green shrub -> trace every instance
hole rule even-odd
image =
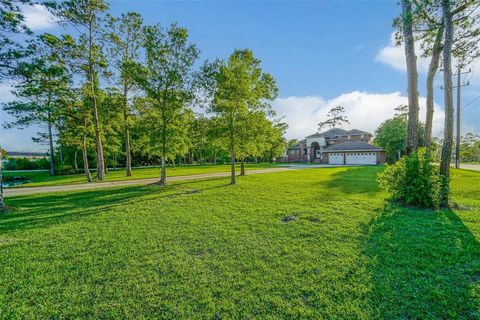
[[[402,158],[394,164],[386,166],[385,170],[379,174],[377,179],[382,187],[386,189],[390,194],[392,200],[403,205],[434,209],[439,207],[443,190],[438,168],[432,165],[432,160],[430,155],[425,148],[420,148],[416,152]]]
[[[5,170],[45,170],[50,169],[50,159],[45,157],[46,158],[36,159],[30,159],[25,157],[23,158],[10,158],[5,164]]]
[[[76,173],[75,169],[70,165],[60,165],[55,168],[55,174],[60,175],[68,175]]]
[[[46,158],[47,157],[38,160],[34,160],[32,161],[36,161],[37,165],[38,165],[38,169],[45,170],[49,170],[50,168],[50,158]]]
[[[39,167],[37,161],[33,161],[27,158],[10,158],[6,164],[5,165],[5,169],[8,170],[35,170],[39,169]]]

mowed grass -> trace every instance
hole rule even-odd
[[[24,177],[30,182],[15,186],[16,187],[50,186],[61,185],[86,183],[85,174],[61,175],[51,176],[48,171],[18,171],[6,171],[4,174],[5,177]],[[231,169],[230,165],[185,165],[187,166],[167,167],[167,176],[177,176],[203,174],[212,173],[227,172]],[[126,177],[125,170],[120,169],[114,170],[110,170],[106,176],[105,181],[116,181],[155,178],[160,178],[160,167],[150,167],[148,168],[133,168],[131,177]],[[268,163],[261,163],[257,164],[245,164],[246,170],[264,169],[276,166],[276,164]],[[95,171],[92,171],[92,178],[95,178]],[[240,170],[239,164],[236,169]]]
[[[475,319],[480,317],[480,172],[453,170],[453,199],[460,209],[435,212],[406,209],[385,205],[383,192],[378,188],[374,178],[381,167],[307,169],[241,177],[236,186],[227,186],[227,179],[182,182],[165,187],[153,186],[133,187],[85,192],[19,197],[6,200],[14,210],[0,217],[0,317],[5,319],[18,318],[46,318],[137,319],[141,318],[200,319],[283,319],[287,318],[386,319]]]

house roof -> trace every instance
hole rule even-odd
[[[320,137],[324,136],[320,133],[319,132],[315,133],[306,137],[307,138],[311,138]]]
[[[300,148],[300,144],[298,143],[296,144],[294,144],[288,147],[288,150],[298,149]]]
[[[332,129],[322,132],[318,132],[308,136],[305,138],[309,138],[324,137],[330,139],[335,138],[339,136],[354,135],[363,135],[361,134],[368,135],[372,135],[369,133],[361,130],[355,129],[349,130],[349,131],[339,128],[332,128]]]
[[[344,135],[348,132],[346,130],[338,128],[333,128],[331,129],[326,131],[319,134],[327,138],[334,138],[338,136]]]
[[[335,144],[328,147],[323,150],[323,152],[349,151],[382,151],[384,150],[380,148],[370,144],[363,141],[348,141],[339,144]]]
[[[371,135],[371,134],[365,131],[360,130],[356,129],[353,129],[348,131],[347,130],[346,134],[355,135]]]

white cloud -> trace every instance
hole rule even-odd
[[[52,13],[44,6],[39,4],[35,4],[30,6],[24,6],[22,10],[25,20],[25,24],[32,30],[37,30],[48,29],[56,26],[56,20]]]
[[[316,132],[320,121],[324,120],[327,113],[331,107],[339,105],[344,107],[350,123],[343,126],[346,130],[354,128],[374,133],[375,129],[385,120],[394,116],[395,112],[394,108],[402,104],[407,104],[407,97],[403,96],[398,92],[386,93],[385,94],[354,91],[352,92],[343,94],[330,100],[325,100],[321,97],[317,96],[295,97],[280,98],[275,101],[273,106],[278,116],[284,117],[284,121],[288,123],[289,127],[286,134],[287,139],[297,138],[301,139],[308,135]],[[441,132],[443,126],[444,112],[436,106],[434,116],[433,133],[437,134]],[[423,122],[425,118],[425,107],[426,99],[422,97],[420,100],[420,118]]]
[[[380,49],[377,54],[375,58],[378,61],[389,65],[398,70],[402,71],[406,71],[406,60],[404,51],[404,47],[403,43],[399,46],[396,45],[395,38],[395,32],[393,32],[390,37],[390,41],[388,45]],[[419,72],[428,72],[429,59],[425,57],[420,57],[421,50],[420,46],[417,41],[415,48],[417,56],[417,64]]]
[[[393,32],[390,37],[389,44],[379,50],[375,58],[379,62],[389,65],[395,69],[406,73],[406,60],[404,50],[404,45],[397,46],[395,42],[395,32]],[[419,73],[427,74],[430,61],[430,57],[421,57],[421,50],[419,42],[415,42],[415,49],[417,57],[417,66]],[[480,86],[480,59],[475,59],[468,68],[472,68],[472,73],[468,77],[472,86]],[[455,59],[453,59],[453,68],[456,64]]]

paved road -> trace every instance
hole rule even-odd
[[[127,180],[122,181],[102,182],[77,184],[54,186],[25,187],[15,188],[8,188],[4,189],[4,197],[13,196],[28,195],[42,193],[77,191],[88,190],[137,185],[148,185],[158,182],[159,178],[151,178],[147,179]],[[230,172],[222,172],[218,173],[214,173],[182,176],[167,177],[167,182],[211,178],[228,177],[230,176]],[[297,170],[296,168],[282,167],[277,168],[273,168],[253,170],[247,171],[247,175]]]
[[[462,164],[461,162],[460,167],[461,169],[465,169],[472,170],[480,171],[480,165],[472,164]]]

